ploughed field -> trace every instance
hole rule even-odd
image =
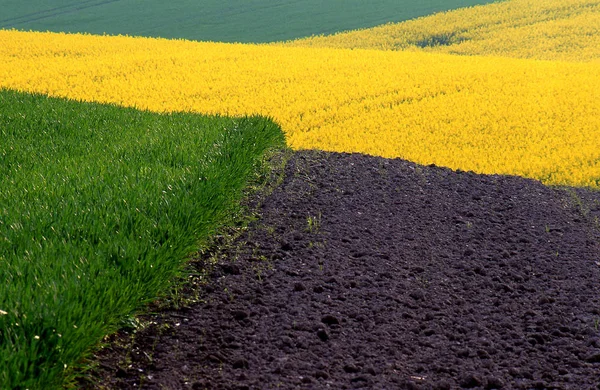
[[[135,334],[121,331],[98,357],[99,367],[92,377],[101,388],[189,389],[364,388],[389,389],[588,389],[597,388],[600,365],[600,226],[600,192],[567,188],[551,189],[536,181],[515,177],[481,175],[356,154],[297,152],[287,164],[284,181],[262,203],[257,220],[227,248],[217,246],[194,258],[192,265],[199,270],[210,269],[209,276],[195,283],[196,303],[178,309],[164,308],[142,319],[143,326]]]
[[[372,388],[597,388],[600,363],[600,310],[597,284],[600,260],[600,0],[511,0],[417,17],[424,14],[488,1],[435,1],[426,6],[403,2],[315,2],[289,1],[279,7],[261,0],[235,3],[199,2],[147,2],[142,10],[133,2],[64,0],[54,6],[33,1],[27,14],[19,2],[6,2],[0,26],[53,32],[0,29],[0,280],[0,361],[0,388],[106,387],[227,388],[367,387]],[[201,40],[56,33],[60,31],[100,32]],[[265,27],[258,14],[274,22]],[[381,22],[409,20],[367,28]]]

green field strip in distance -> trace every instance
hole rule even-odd
[[[182,0],[165,2],[161,0],[119,0],[55,1],[50,5],[47,1],[37,0],[28,1],[26,7],[22,1],[6,0],[0,2],[0,28],[62,32],[85,32],[97,34],[144,36],[210,41],[257,43],[287,40],[318,34],[329,34],[340,31],[371,27],[389,22],[398,22],[438,12],[463,7],[490,3],[494,0],[431,0],[418,2],[403,0],[291,0],[274,2],[270,0],[234,0],[225,2],[221,0]]]

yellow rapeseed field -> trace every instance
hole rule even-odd
[[[347,48],[368,48],[386,50],[414,50],[466,55],[489,55],[552,60],[579,61],[600,61],[600,0],[511,0],[486,5],[460,9],[394,24],[388,24],[374,28],[341,33],[330,36],[318,36],[287,42],[288,46]]]
[[[540,179],[546,183],[600,187],[600,62],[572,63],[475,56],[471,57],[432,53],[203,43],[175,40],[8,31],[0,31],[0,87],[89,101],[108,102],[161,112],[184,111],[229,115],[261,114],[273,117],[286,132],[289,144],[296,149],[315,148],[330,151],[358,152],[387,157],[401,157],[415,162],[485,173],[511,174]]]

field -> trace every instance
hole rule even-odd
[[[83,32],[97,34],[144,36],[226,42],[271,42],[374,26],[388,22],[396,22],[454,8],[488,3],[493,0],[430,0],[426,2],[417,2],[386,0],[367,1],[361,0],[296,0],[275,2],[262,0],[235,0],[226,2],[215,0],[186,0],[174,2],[166,2],[158,0],[130,0],[126,1],[92,0],[81,1],[63,0],[50,2],[41,0],[29,1],[25,8],[20,1],[8,0],[2,2],[2,13],[0,17],[0,28],[63,32]]]
[[[591,212],[580,204],[582,217],[567,213],[546,188],[531,181],[482,179],[471,173],[512,175],[539,180],[542,184],[600,189],[600,0],[511,0],[419,17],[437,11],[484,2],[429,2],[427,6],[391,2],[331,2],[316,16],[321,1],[292,1],[266,8],[263,1],[216,3],[183,2],[178,7],[164,3],[99,1],[36,3],[25,13],[16,1],[5,2],[0,20],[0,264],[0,349],[0,388],[47,388],[73,378],[84,357],[131,314],[164,292],[192,253],[237,212],[242,192],[271,150],[285,148],[369,154],[355,164],[364,164],[361,179],[377,173],[382,198],[367,196],[374,205],[387,205],[368,221],[383,221],[398,208],[392,200],[401,189],[385,179],[385,157],[410,160],[397,166],[406,182],[419,177],[408,196],[426,216],[432,202],[423,194],[438,193],[450,200],[430,215],[439,232],[425,223],[419,245],[436,249],[446,220],[461,231],[445,231],[446,237],[459,237],[453,255],[459,263],[472,254],[460,239],[494,259],[515,256],[544,268],[536,253],[552,256],[552,271],[562,275],[573,264],[557,260],[565,245],[569,262],[582,257],[592,263],[595,236],[580,225]],[[511,225],[523,217],[510,214],[513,200],[537,222],[512,237],[510,251],[498,243],[510,233],[496,225]],[[321,210],[294,210],[306,227],[297,226],[299,240],[320,226]],[[317,165],[297,169],[302,175],[329,164],[320,154],[298,153],[295,162],[313,158]],[[407,212],[390,232],[400,243],[410,236],[401,225],[415,215]],[[444,180],[461,189],[479,215],[461,209],[460,193],[446,189]],[[538,289],[559,289],[551,282],[528,289],[533,309],[540,299]],[[536,192],[535,201],[548,202],[548,223],[541,206],[519,193],[523,187]],[[360,232],[330,233],[343,247],[346,237],[363,236],[372,226]],[[273,258],[297,244],[288,238],[267,255]],[[354,199],[344,223],[365,200],[351,196],[361,190],[353,187],[348,199]],[[333,192],[344,194],[348,182],[322,196],[328,203]],[[591,281],[596,273],[582,266],[580,278]],[[27,29],[82,32],[87,34],[23,31]],[[592,313],[572,320],[590,325]],[[511,277],[498,265],[496,278]],[[474,231],[468,218],[482,219]],[[96,35],[104,33],[147,36],[143,37]],[[580,341],[580,332],[563,331]],[[598,300],[590,294],[586,306]],[[309,236],[306,247],[316,245]]]
[[[292,148],[366,153],[386,157],[400,157],[423,164],[432,164],[481,173],[513,174],[538,179],[548,184],[598,187],[600,183],[600,106],[600,63],[550,62],[508,58],[472,57],[420,52],[291,47],[174,41],[156,39],[0,31],[0,87],[88,101],[106,102],[160,112],[179,111],[226,115],[265,115],[275,118],[286,134],[288,143]]]
[[[3,265],[0,269],[0,327],[2,338],[0,346],[0,387],[6,389],[23,387],[46,388],[108,333],[115,331],[124,317],[130,315],[142,304],[162,292],[179,269],[182,261],[232,213],[244,187],[266,150],[283,144],[282,132],[274,123],[262,118],[235,119],[207,117],[191,114],[160,115],[111,106],[64,101],[41,96],[1,91],[0,136],[2,140],[0,147],[0,260]]]
[[[473,7],[441,13],[401,23],[392,23],[373,28],[340,33],[328,36],[320,36],[301,39],[288,43],[289,46],[375,49],[380,50],[403,50],[464,55],[480,55],[580,62],[599,61],[600,55],[600,3],[596,0],[548,0],[541,2],[526,0],[515,0],[491,4],[484,7]]]

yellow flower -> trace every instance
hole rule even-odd
[[[459,56],[433,52],[291,47],[276,45],[251,45],[196,42],[177,40],[10,31],[0,30],[0,87],[40,93],[84,101],[106,102],[160,112],[183,111],[234,116],[256,114],[270,116],[280,123],[292,148],[363,153],[484,173],[520,175],[541,180],[545,183],[600,187],[600,69],[600,62],[571,62],[476,56]]]

